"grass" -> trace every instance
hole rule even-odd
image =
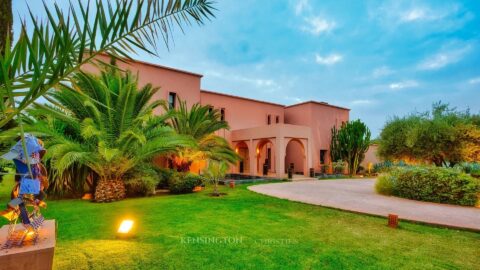
[[[97,204],[79,200],[50,201],[44,216],[58,221],[58,236],[54,263],[55,269],[360,269],[476,269],[480,263],[480,234],[408,223],[401,223],[401,229],[391,229],[386,226],[386,219],[361,215],[267,197],[248,191],[245,185],[239,185],[235,189],[221,188],[229,195],[218,198],[207,196],[205,192],[185,195],[165,196],[126,200],[108,204]],[[137,226],[136,237],[128,240],[116,240],[114,231],[120,220],[125,217],[135,218]],[[0,184],[0,200],[6,202],[11,178]]]

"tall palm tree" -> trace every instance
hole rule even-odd
[[[214,133],[223,129],[229,129],[228,123],[222,120],[220,111],[211,107],[198,104],[194,104],[189,110],[187,107],[186,102],[179,99],[179,107],[168,111],[169,123],[175,130],[179,134],[185,135],[191,137],[196,143],[197,146],[183,149],[173,157],[174,165],[179,171],[188,171],[192,163],[196,161],[208,160],[223,161],[233,164],[240,158],[225,139]],[[169,109],[164,105],[165,110]]]
[[[138,80],[130,72],[122,73],[114,69],[109,69],[98,76],[90,74],[80,73],[76,75],[71,86],[75,91],[64,89],[57,91],[51,91],[47,98],[54,106],[38,104],[29,112],[37,120],[26,127],[27,130],[46,137],[48,151],[46,157],[50,162],[53,171],[59,179],[80,165],[94,172],[98,177],[98,182],[96,186],[95,197],[96,201],[110,201],[120,199],[125,196],[125,189],[122,177],[140,165],[151,162],[153,157],[158,155],[175,153],[179,147],[185,147],[194,144],[188,137],[177,135],[173,129],[165,125],[165,116],[153,116],[153,110],[162,104],[162,101],[152,101],[152,97],[159,89],[148,84],[138,90]]]

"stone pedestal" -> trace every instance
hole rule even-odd
[[[40,270],[51,270],[53,265],[54,250],[56,242],[56,227],[55,220],[45,220],[39,231],[38,241],[35,245],[31,245],[20,247],[13,247],[9,249],[0,250],[0,270],[33,270],[31,269]],[[0,247],[6,241],[8,232],[8,225],[4,225],[0,230]],[[19,227],[22,226],[20,223]]]

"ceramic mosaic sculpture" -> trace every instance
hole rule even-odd
[[[15,185],[11,194],[11,200],[7,205],[7,209],[1,212],[0,215],[9,220],[10,227],[7,239],[0,239],[0,249],[5,249],[28,244],[35,244],[38,238],[38,234],[44,219],[40,212],[40,207],[46,207],[44,190],[48,185],[47,171],[41,162],[42,157],[46,152],[41,141],[34,136],[29,134],[25,134],[25,143],[26,153],[23,151],[24,147],[21,140],[16,143],[7,154],[1,157],[13,161],[16,167],[15,180]]]

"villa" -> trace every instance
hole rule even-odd
[[[231,168],[231,173],[236,173],[252,175],[270,175],[284,178],[288,168],[292,166],[294,174],[302,174],[308,177],[311,167],[316,172],[321,172],[322,165],[331,163],[329,155],[331,127],[339,127],[344,122],[349,120],[349,109],[329,104],[325,102],[309,101],[287,106],[279,104],[221,93],[201,89],[201,80],[203,75],[150,63],[135,60],[128,63],[117,62],[121,68],[130,70],[134,73],[138,73],[140,86],[149,83],[156,87],[162,87],[156,98],[166,100],[171,108],[176,107],[177,99],[185,100],[188,106],[198,103],[211,106],[220,111],[223,119],[229,123],[231,130],[221,130],[219,135],[227,139],[235,150],[242,158],[237,165]],[[202,166],[198,164],[191,169],[196,171]]]

